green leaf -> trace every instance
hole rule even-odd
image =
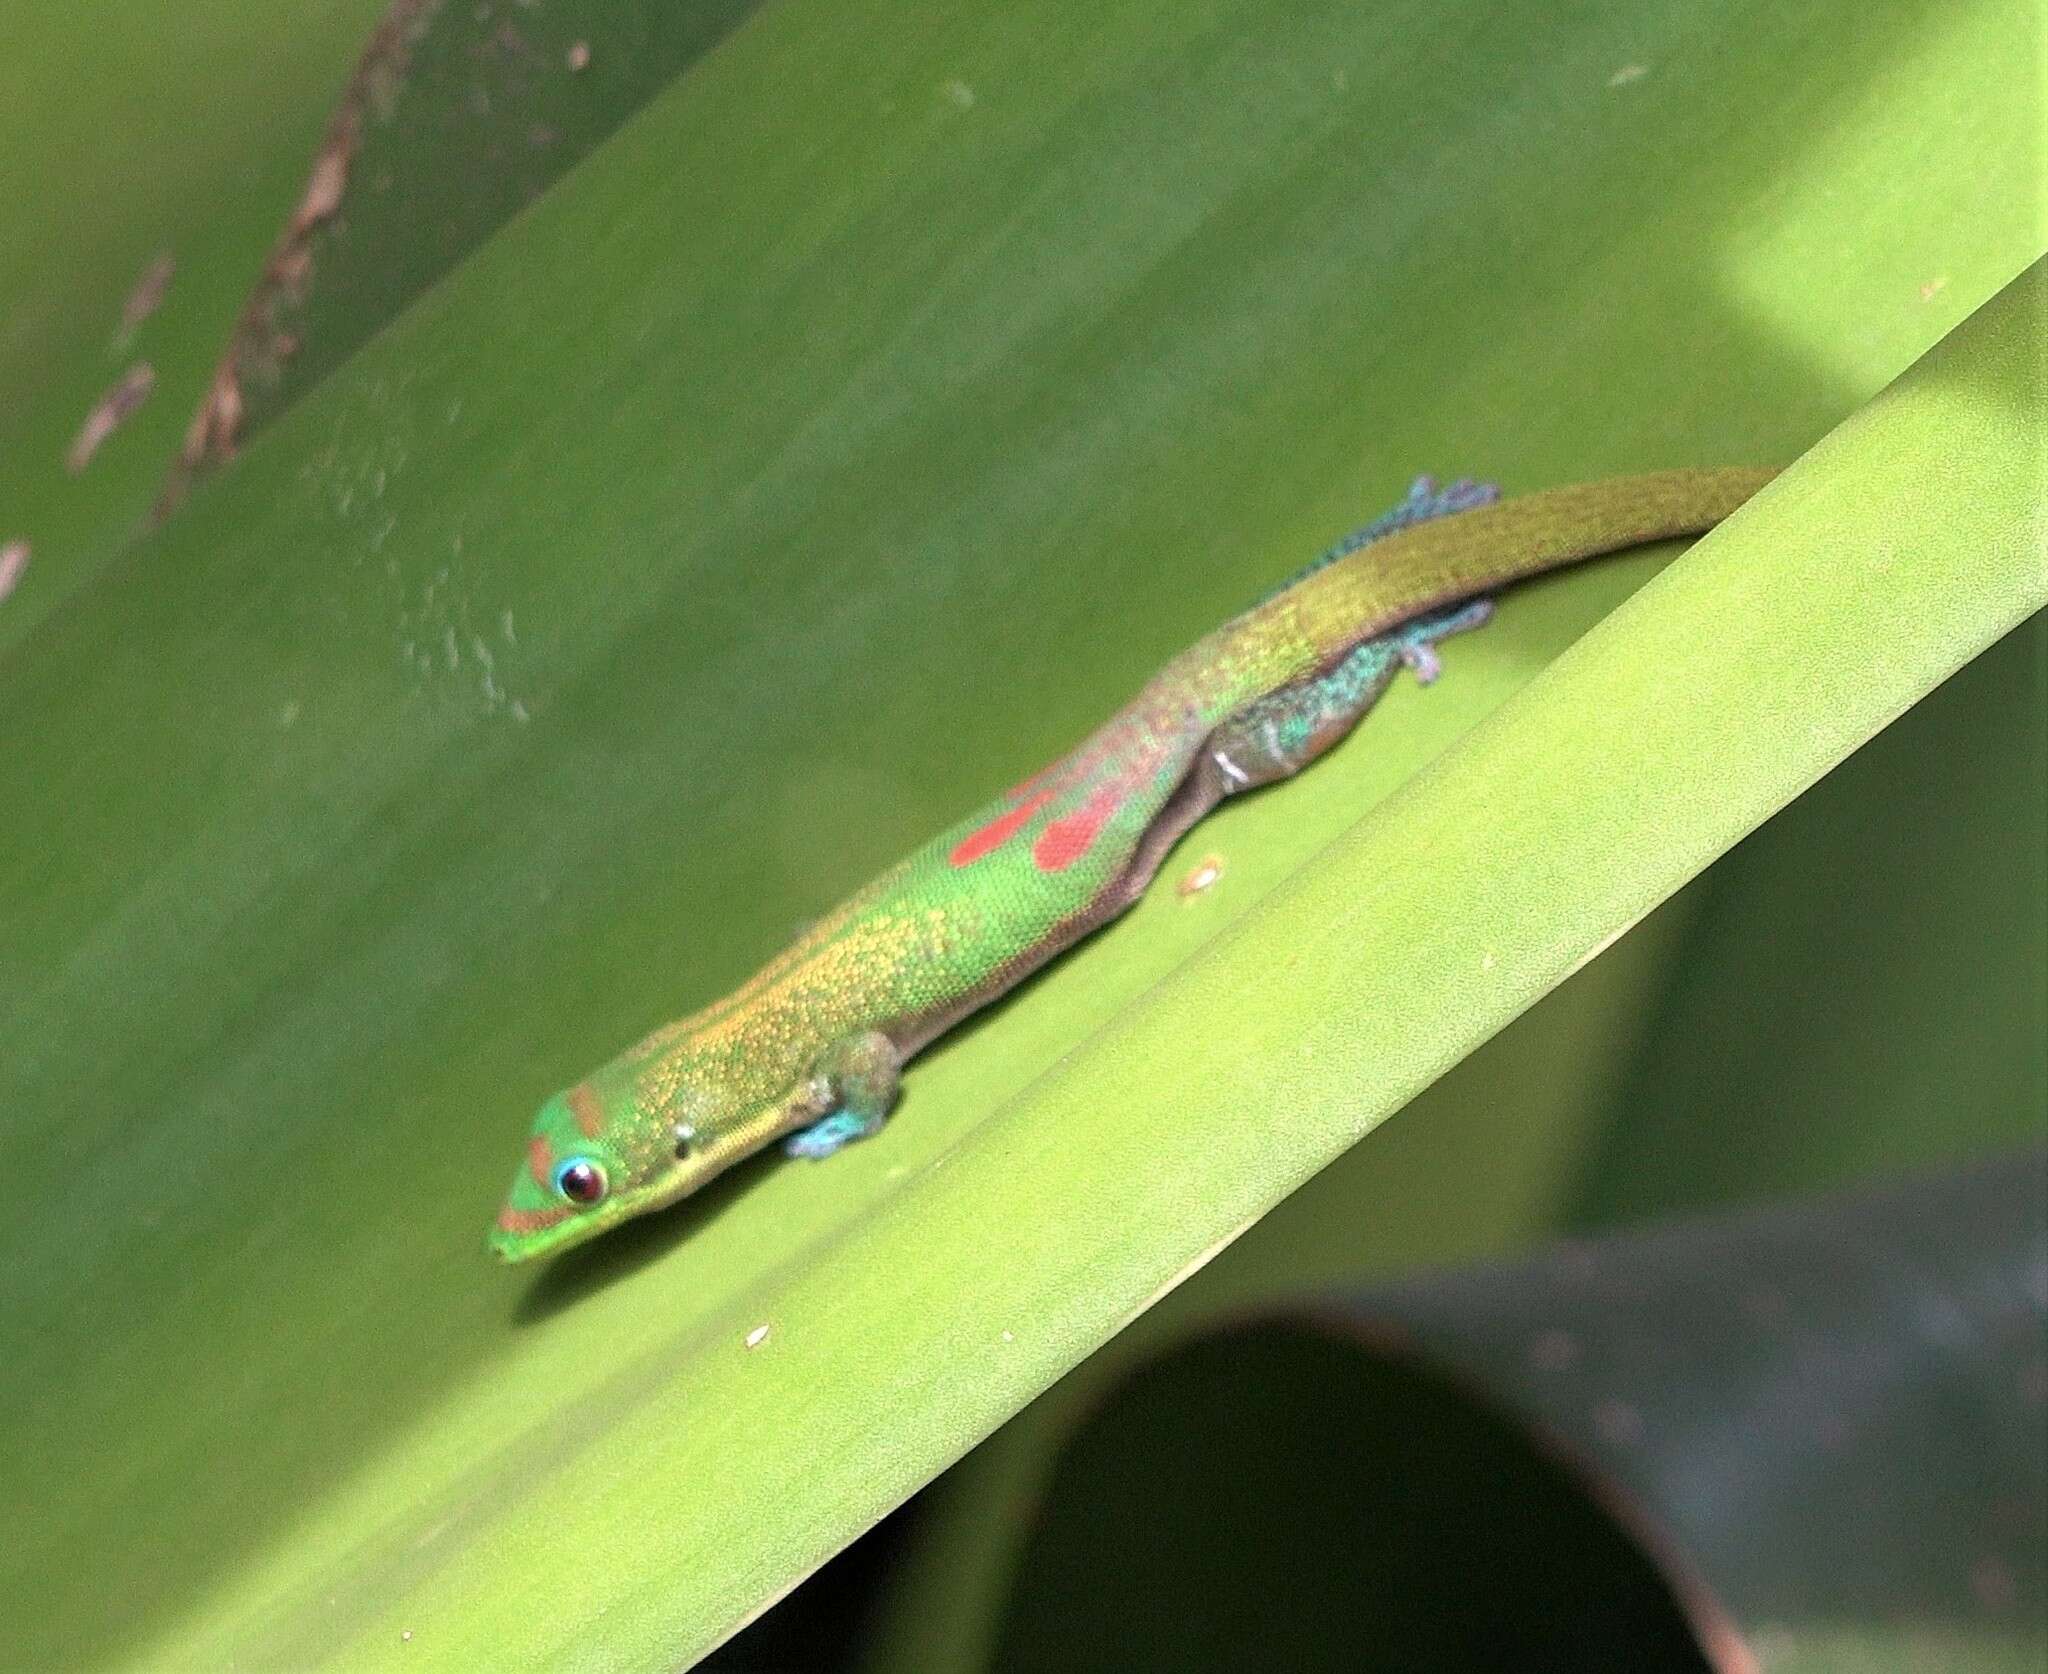
[[[1117,1325],[2040,599],[2028,286],[1515,698],[1515,689],[1657,567],[1651,554],[1529,589],[1428,694],[1400,691],[1328,765],[1202,830],[1224,879],[1186,902],[1169,890],[916,1069],[890,1133],[823,1168],[764,1167],[535,1280],[488,1265],[480,1240],[534,1097],[737,978],[846,888],[1084,731],[1166,656],[1428,469],[1494,471],[1515,487],[1657,463],[1792,455],[2036,254],[2004,136],[2026,97],[1996,5],[1931,32],[1762,10],[1716,35],[1669,11],[1505,38],[1489,17],[1217,5],[991,12],[766,8],[264,433],[239,463],[0,662],[0,805],[36,812],[0,830],[0,1128],[20,1166],[0,1189],[0,1395],[33,1478],[0,1482],[0,1582],[24,1661],[265,1662],[672,1665],[710,1644],[1100,1343]],[[1504,700],[1500,716],[1376,810],[1419,766]]]

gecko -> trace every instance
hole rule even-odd
[[[686,1196],[737,1162],[778,1142],[793,1157],[820,1159],[880,1131],[894,1106],[905,1061],[1138,900],[1182,834],[1226,798],[1293,776],[1346,736],[1404,665],[1426,683],[1438,673],[1438,643],[1487,621],[1497,591],[1540,572],[1651,542],[1699,534],[1726,517],[1776,472],[1732,466],[1614,478],[1501,499],[1492,484],[1419,478],[1399,504],[1166,664],[1131,701],[1066,755],[944,831],[827,914],[729,996],[657,1031],[542,1105],[488,1245],[509,1262],[554,1253]]]

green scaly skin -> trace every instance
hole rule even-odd
[[[489,1243],[505,1260],[524,1260],[581,1242],[629,1217],[670,1204],[778,1138],[796,1155],[823,1156],[883,1125],[907,1058],[1137,900],[1177,839],[1224,797],[1295,773],[1347,733],[1404,663],[1431,678],[1435,641],[1485,620],[1485,595],[1533,574],[1652,541],[1698,534],[1725,517],[1774,474],[1766,469],[1672,471],[1557,489],[1495,504],[1492,490],[1461,481],[1440,493],[1424,478],[1399,507],[1169,663],[1133,700],[1071,753],[947,830],[831,912],[731,996],[650,1036],[543,1106]]]

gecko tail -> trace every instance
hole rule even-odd
[[[1308,576],[1378,540],[1413,525],[1491,504],[1500,499],[1500,487],[1495,483],[1461,477],[1442,487],[1432,475],[1416,476],[1403,499],[1379,517],[1344,536],[1298,572],[1260,598],[1259,604],[1279,595]]]

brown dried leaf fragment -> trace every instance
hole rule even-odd
[[[195,477],[235,456],[246,406],[245,391],[252,381],[275,382],[300,340],[281,323],[283,315],[303,302],[313,276],[312,236],[340,210],[369,112],[388,106],[418,37],[444,0],[393,0],[361,55],[326,131],[303,190],[232,333],[229,344],[190,423],[178,458],[152,512],[159,520],[174,509]]]
[[[17,539],[0,546],[0,601],[4,601],[17,585],[30,560],[31,548],[29,541]]]
[[[1203,856],[1175,887],[1181,899],[1188,900],[1207,891],[1221,879],[1225,870],[1225,863],[1222,856],[1213,853]]]
[[[176,269],[175,259],[169,250],[158,254],[139,276],[124,303],[121,320],[121,340],[124,344],[144,322],[161,306]]]
[[[66,467],[75,476],[84,470],[107,438],[140,407],[154,387],[155,369],[147,362],[138,362],[104,395],[87,416],[66,455]]]

